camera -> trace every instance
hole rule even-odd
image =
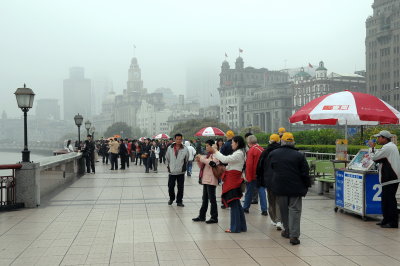
[[[214,161],[210,161],[209,164],[211,167],[216,167],[217,165]]]

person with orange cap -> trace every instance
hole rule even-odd
[[[300,244],[299,235],[300,237],[300,225],[302,206],[302,198],[307,194],[309,186],[311,188],[311,181],[309,175],[309,167],[304,154],[300,153],[294,146],[294,137],[292,133],[286,132],[282,135],[281,142],[281,146],[270,153],[267,158],[267,187],[269,186],[274,194],[276,194],[284,230],[280,235],[285,238],[290,238],[290,242],[292,245],[296,245]]]
[[[266,166],[266,160],[268,155],[274,150],[280,147],[280,138],[278,134],[271,134],[269,138],[269,144],[266,149],[262,152],[258,162],[256,173],[257,185],[259,187],[264,187],[267,189],[268,211],[271,220],[271,224],[277,228],[277,230],[282,230],[282,227],[280,211],[277,203],[276,196],[271,190],[269,186],[267,186],[267,182],[266,177],[267,177]]]
[[[228,130],[226,133],[226,136],[227,140],[223,145],[220,150],[221,154],[226,155],[224,156],[231,155],[233,153],[232,144],[232,139],[235,135],[233,131],[232,130]]]

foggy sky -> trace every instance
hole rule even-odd
[[[94,80],[110,79],[116,92],[120,93],[126,88],[127,72],[133,53],[133,44],[137,46],[136,53],[142,72],[144,87],[152,91],[159,87],[169,87],[177,93],[185,93],[185,76],[187,67],[197,65],[214,69],[217,77],[226,51],[232,68],[240,47],[245,51],[242,55],[246,66],[261,67],[277,70],[287,67],[307,66],[309,62],[314,65],[323,60],[329,72],[352,73],[356,70],[365,69],[365,20],[372,12],[372,0],[280,0],[205,0],[201,1],[185,0],[118,0],[114,1],[96,0],[37,0],[33,1],[7,0],[0,2],[0,114],[4,109],[11,118],[20,115],[13,92],[25,82],[36,94],[37,98],[58,98],[62,107],[62,81],[69,76],[69,68],[75,66],[85,67],[85,76]]]

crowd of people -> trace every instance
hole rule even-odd
[[[288,239],[292,245],[300,245],[300,224],[302,208],[302,198],[306,195],[311,184],[308,164],[304,155],[295,148],[294,135],[281,127],[276,134],[272,134],[269,138],[269,144],[265,149],[260,146],[255,135],[248,133],[244,136],[235,136],[233,131],[229,130],[226,134],[226,142],[222,138],[206,140],[204,150],[200,139],[184,141],[182,134],[175,134],[174,138],[166,140],[158,140],[146,138],[142,141],[116,138],[93,141],[91,135],[87,135],[87,139],[78,147],[82,152],[86,160],[86,167],[87,173],[95,173],[95,162],[98,156],[102,156],[102,163],[111,165],[110,170],[125,170],[131,164],[144,166],[144,173],[153,172],[157,174],[158,164],[165,164],[169,174],[168,182],[169,206],[175,201],[178,207],[185,207],[183,202],[185,175],[191,177],[194,161],[199,169],[199,183],[203,186],[202,201],[198,216],[192,219],[195,222],[218,223],[218,207],[216,191],[217,186],[222,184],[221,203],[221,209],[230,209],[230,227],[224,232],[231,233],[247,232],[247,227],[245,214],[249,213],[252,205],[260,203],[261,215],[270,217],[271,223],[277,230],[282,231],[281,236]],[[397,202],[395,196],[400,181],[397,177],[400,172],[400,157],[397,148],[390,140],[392,136],[389,131],[382,131],[376,135],[379,144],[383,145],[382,150],[374,151],[376,143],[370,142],[370,157],[381,165],[379,170],[382,187],[382,204],[383,220],[377,224],[384,228],[398,228]],[[71,141],[67,141],[65,149],[69,152],[74,151]],[[210,204],[210,219],[206,219],[208,208]],[[177,185],[177,193],[174,192]]]
[[[87,173],[95,173],[95,165],[96,157],[100,156],[103,164],[110,164],[110,170],[124,170],[133,164],[143,166],[144,173],[152,172],[157,173],[158,165],[165,164],[168,171],[168,205],[172,205],[175,200],[178,207],[184,207],[183,199],[184,193],[185,175],[191,177],[194,161],[199,168],[199,182],[203,187],[202,202],[198,217],[191,219],[195,222],[218,223],[218,207],[216,189],[218,185],[222,184],[221,203],[223,209],[230,209],[230,226],[225,232],[230,233],[238,233],[247,231],[246,219],[245,215],[250,212],[251,205],[260,202],[261,215],[270,217],[272,225],[276,226],[277,230],[282,230],[281,236],[290,239],[290,243],[294,245],[299,244],[300,229],[301,205],[302,197],[306,195],[310,182],[308,174],[308,165],[304,156],[294,148],[294,140],[293,135],[280,128],[278,134],[272,134],[269,139],[269,145],[265,150],[258,144],[256,136],[249,133],[244,136],[235,136],[233,131],[229,130],[226,134],[226,142],[221,138],[214,140],[210,139],[205,142],[204,150],[200,140],[184,141],[182,134],[175,134],[174,138],[166,140],[156,140],[147,138],[141,141],[137,140],[110,138],[93,141],[92,136],[88,135],[82,146],[81,150],[86,160],[86,167]],[[210,219],[206,219],[208,208],[210,204]],[[67,148],[73,147],[69,141]],[[244,195],[243,204],[241,201]]]

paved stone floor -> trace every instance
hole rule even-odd
[[[374,221],[365,222],[355,216],[333,212],[333,200],[311,193],[303,200],[301,245],[291,246],[270,223],[269,217],[261,216],[258,205],[251,205],[250,214],[246,215],[248,232],[237,234],[228,234],[223,231],[229,227],[229,210],[219,209],[219,224],[194,223],[190,219],[197,216],[201,201],[202,186],[198,185],[196,177],[186,178],[184,202],[185,208],[167,205],[167,173],[163,165],[159,173],[144,174],[143,167],[133,166],[127,170],[110,171],[107,167],[97,162],[97,174],[85,176],[58,193],[49,197],[39,208],[0,213],[0,265],[199,265],[400,265],[400,231],[395,229],[381,229],[376,226]]]

